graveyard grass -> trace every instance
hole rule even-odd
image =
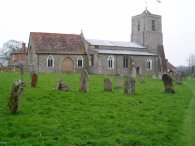
[[[38,84],[36,88],[30,87],[30,77],[29,73],[25,73],[25,80],[26,86],[20,101],[18,114],[14,115],[10,114],[7,105],[10,92],[13,82],[21,77],[19,73],[0,73],[0,146],[40,146],[38,145],[57,146],[84,146],[89,145],[98,146],[103,145],[118,146],[185,146],[186,140],[181,137],[185,137],[185,130],[191,128],[189,125],[185,126],[186,112],[193,97],[193,93],[191,88],[187,84],[194,86],[195,81],[191,79],[185,80],[183,85],[174,85],[177,94],[168,94],[164,93],[164,89],[163,82],[159,80],[154,80],[150,77],[146,77],[146,83],[140,83],[137,77],[136,84],[135,95],[125,95],[123,89],[112,88],[114,92],[104,91],[103,87],[103,83],[105,76],[101,75],[89,75],[89,93],[79,93],[80,79],[80,74],[38,74]],[[57,82],[61,76],[70,87],[70,91],[66,92],[61,92],[56,90]],[[110,76],[114,86],[116,81],[113,76]]]

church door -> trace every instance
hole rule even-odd
[[[64,60],[62,62],[62,70],[61,68],[62,72],[64,72],[70,73],[74,72],[74,64],[73,60],[69,57],[68,57],[64,58]]]

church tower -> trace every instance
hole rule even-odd
[[[158,50],[159,46],[162,46],[163,48],[163,40],[162,29],[161,16],[152,14],[146,9],[142,14],[138,15],[132,17],[132,27],[131,42],[135,42],[141,45],[146,47],[151,51],[158,54]]]
[[[132,27],[131,42],[135,42],[139,44],[148,48],[148,50],[158,55],[159,55],[161,69],[160,70],[164,72],[166,72],[167,71],[165,53],[164,54],[163,40],[162,27],[161,16],[159,15],[152,14],[146,9],[143,13],[132,17]]]

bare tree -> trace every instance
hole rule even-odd
[[[191,54],[187,60],[188,60],[189,70],[189,74],[190,76],[194,76],[195,74],[195,55],[193,54]]]
[[[22,44],[22,43],[23,42],[14,40],[11,40],[7,41],[7,42],[3,44],[3,48],[2,48],[0,53],[2,57],[3,58],[7,61],[11,60],[10,59],[10,54],[17,51],[21,48]]]

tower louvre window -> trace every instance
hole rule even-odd
[[[140,21],[138,21],[137,24],[137,31],[140,31]]]
[[[155,20],[152,20],[152,31],[156,31],[156,29]]]

